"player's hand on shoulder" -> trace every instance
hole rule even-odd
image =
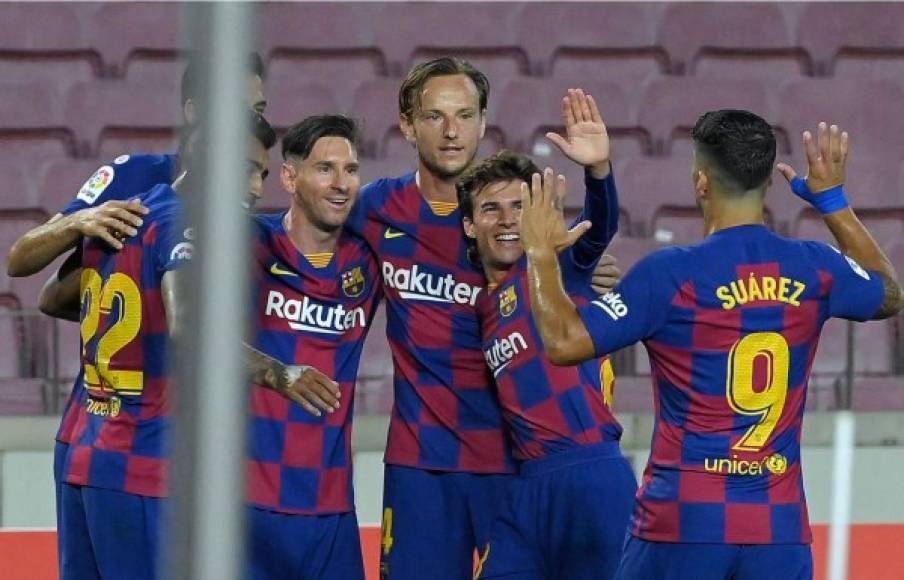
[[[312,415],[319,417],[323,412],[332,413],[340,408],[341,392],[337,383],[315,368],[308,366],[287,366],[285,376],[278,389],[284,396],[297,403],[306,411]]]
[[[845,180],[845,167],[848,153],[849,139],[847,132],[843,131],[836,125],[829,126],[824,121],[818,124],[816,138],[809,130],[803,133],[802,141],[808,165],[806,178],[799,178],[796,171],[788,164],[779,163],[776,168],[790,183],[795,194],[812,203],[808,196],[814,196],[843,184]]]
[[[545,135],[554,144],[571,160],[589,169],[594,178],[603,179],[609,174],[610,143],[608,133],[597,105],[592,96],[579,89],[569,89],[562,102],[562,112],[566,135],[562,136],[552,132]]]
[[[609,254],[604,254],[600,259],[594,269],[591,280],[591,286],[593,291],[600,295],[608,294],[621,280],[621,272],[617,265],[617,259],[613,256]]]
[[[84,209],[74,213],[70,217],[74,228],[84,236],[100,238],[116,249],[121,249],[123,245],[120,240],[136,235],[139,227],[143,224],[143,218],[149,211],[138,199],[128,201],[112,200],[95,207]]]

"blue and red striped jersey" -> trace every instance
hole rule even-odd
[[[379,260],[387,307],[387,336],[394,363],[394,400],[385,459],[386,463],[436,470],[484,473],[510,473],[513,469],[510,446],[505,433],[499,404],[482,353],[480,332],[475,305],[486,282],[482,273],[469,262],[460,209],[451,204],[441,212],[431,207],[418,188],[414,172],[400,178],[378,180],[364,187],[346,227],[365,238]]]
[[[499,284],[478,297],[478,313],[482,331],[484,355],[494,377],[503,414],[512,438],[514,457],[520,461],[535,459],[580,446],[619,440],[623,431],[609,408],[614,382],[611,364],[606,357],[587,361],[580,365],[567,367],[553,365],[544,352],[542,339],[531,314],[526,257],[522,257],[510,270]],[[592,228],[559,258],[565,289],[577,304],[587,304],[594,296],[590,286],[593,268],[617,231],[619,213],[614,177],[603,180],[586,179],[587,192],[583,211],[574,222],[591,219]]]
[[[192,256],[191,232],[182,225],[182,200],[168,185],[160,184],[140,197],[150,210],[136,236],[124,240],[124,247],[118,252],[99,239],[86,239],[83,244],[81,289],[82,384],[84,392],[73,427],[69,456],[64,470],[66,482],[127,492],[139,495],[160,497],[166,494],[169,417],[169,382],[167,354],[168,332],[160,288],[163,275]]]
[[[761,225],[746,225],[720,230],[696,246],[661,249],[640,261],[614,291],[578,309],[600,355],[642,340],[650,357],[656,419],[651,450],[629,531],[650,541],[749,544],[808,543],[812,540],[801,474],[800,439],[807,384],[822,325],[830,316],[859,320],[869,319],[882,303],[882,280],[824,243],[784,239]]]
[[[104,203],[111,200],[128,200],[148,191],[158,184],[169,184],[173,179],[173,174],[176,164],[176,155],[152,155],[141,154],[119,156],[108,164],[98,168],[80,189],[76,196],[59,212],[66,215]],[[71,439],[79,404],[84,404],[84,391],[81,387],[81,373],[79,373],[63,412],[63,418],[56,437],[57,441],[69,443]]]
[[[255,217],[255,284],[253,295],[256,348],[286,364],[313,366],[338,383],[341,391],[340,410],[317,418],[273,390],[256,384],[251,387],[251,418],[248,497],[253,506],[285,513],[308,514],[344,513],[354,509],[352,481],[351,432],[355,383],[365,338],[381,295],[376,260],[364,241],[350,234],[343,233],[329,262],[323,267],[316,267],[294,247],[283,225],[284,213]]]

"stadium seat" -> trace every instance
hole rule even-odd
[[[45,414],[45,401],[47,393],[45,393],[45,383],[44,379],[24,378],[14,378],[10,379],[0,379],[0,416],[29,415],[40,415]]]
[[[821,72],[836,76],[857,76],[875,71],[870,62],[874,57],[882,57],[892,64],[897,57],[897,70],[900,71],[900,59],[904,52],[904,6],[895,2],[862,4],[858,3],[807,4],[799,18],[797,34],[800,43],[812,56],[817,63]]]
[[[720,79],[752,79],[771,82],[813,73],[805,54],[796,45],[778,5],[767,3],[694,3],[671,3],[663,10],[656,36],[657,43],[663,46],[671,59],[673,72]],[[696,35],[695,30],[707,31]]]
[[[362,352],[356,391],[356,410],[357,414],[376,415],[388,415],[392,405],[392,388],[393,366],[390,352],[385,333],[386,321],[385,304],[380,304],[371,323],[371,327]]]
[[[138,153],[157,154],[166,154],[175,152],[178,147],[178,127],[168,127],[159,129],[129,128],[107,128],[102,131],[96,153],[97,160],[101,160],[101,164],[106,163],[124,154]]]
[[[354,61],[371,62],[380,75],[386,73],[385,59],[375,41],[374,30],[382,6],[375,2],[309,2],[302,3],[276,2],[259,4],[259,24],[258,45],[264,57],[272,59],[287,56],[315,59],[322,56],[328,61],[350,62]]]
[[[629,236],[619,233],[612,241],[605,252],[615,256],[618,261],[618,266],[623,274],[628,272],[636,263],[646,256],[665,246],[665,244],[659,242],[652,238],[644,237],[635,237]]]
[[[847,341],[849,333],[849,323],[845,320],[833,318],[827,321],[823,327],[816,355],[812,367],[812,372],[816,374],[839,375],[845,371],[847,358]]]
[[[489,106],[490,116],[503,131],[508,147],[518,150],[528,150],[536,133],[561,128],[563,124],[561,102],[568,88],[581,87],[593,96],[610,133],[635,130],[634,114],[624,92],[613,83],[581,79],[532,79],[523,78],[506,82]]]
[[[130,83],[120,80],[111,80],[76,84],[68,93],[65,106],[65,115],[79,139],[87,141],[95,152],[101,133],[106,130],[127,130],[139,132],[171,132],[182,123],[182,116],[178,85],[168,86],[139,83]]]
[[[29,131],[7,130],[0,128],[0,154],[7,163],[18,163],[24,168],[29,169],[35,166],[39,166],[46,161],[70,157],[75,155],[77,150],[73,134],[69,130],[55,131],[27,130]]]
[[[125,74],[125,83],[157,84],[169,87],[180,87],[182,77],[187,64],[187,58],[182,55],[156,54],[134,56],[130,59]]]
[[[0,246],[3,250],[4,257],[21,235],[43,222],[47,219],[41,212],[27,211],[5,211],[0,213]],[[0,293],[10,293],[12,289],[11,280],[8,276],[5,267],[0,269]]]
[[[399,121],[398,100],[399,82],[395,79],[377,79],[362,84],[354,95],[352,110],[356,119],[360,122],[364,135],[365,146],[363,150],[367,156],[382,156],[383,152],[379,150],[384,141],[391,131],[397,131]]]
[[[653,402],[653,386],[649,376],[632,376],[620,374],[616,374],[612,405],[612,410],[616,413],[629,413],[650,414],[654,413]]]
[[[284,130],[311,115],[346,112],[339,107],[330,88],[318,83],[312,83],[298,76],[293,82],[280,86],[268,96],[269,105],[265,116],[277,130]]]
[[[660,6],[650,3],[525,3],[518,24],[518,42],[528,54],[533,74],[599,79],[617,83],[626,90],[638,87],[646,78],[667,72],[668,60],[663,50],[654,44],[654,25]]]
[[[464,6],[452,3],[407,2],[384,4],[374,24],[376,43],[384,52],[389,63],[390,74],[403,77],[411,65],[420,60],[442,55],[452,55],[467,59],[480,57],[486,65],[488,56],[494,56],[493,61],[512,61],[511,67],[494,62],[494,74],[507,70],[527,72],[526,56],[521,49],[515,34],[515,26],[521,4],[493,2],[470,3]]]
[[[36,192],[40,207],[49,215],[53,215],[58,212],[76,197],[79,190],[100,166],[112,162],[113,158],[104,158],[85,160],[64,159],[50,160],[42,165],[39,172]]]
[[[888,249],[904,241],[904,207],[895,208],[868,210],[859,210],[857,215],[876,240],[880,247]],[[800,216],[796,223],[795,236],[801,239],[811,239],[837,245],[834,238],[819,215],[813,209],[807,209]]]
[[[37,194],[37,176],[32,172],[26,171],[26,167],[16,161],[10,162],[3,160],[0,164],[0,210],[39,207],[40,203]]]
[[[99,60],[98,55],[93,48],[95,39],[85,33],[83,24],[90,19],[95,5],[64,2],[40,3],[3,3],[0,8],[0,51],[31,55],[79,55],[88,59]]]
[[[904,410],[904,377],[859,377],[855,380],[852,391],[852,410],[857,411],[899,411]]]
[[[63,130],[71,118],[64,116],[60,101],[51,87],[40,81],[22,84],[3,81],[0,85],[0,128],[7,130],[27,130],[31,129],[52,130]]]
[[[88,31],[110,72],[118,76],[124,75],[130,60],[137,57],[166,55],[173,56],[186,49],[188,44],[182,33],[182,23],[187,19],[181,3],[102,3],[91,18],[87,19]]]
[[[277,105],[284,109],[292,108],[301,90],[313,80],[319,85],[327,88],[335,97],[336,112],[352,112],[353,97],[361,85],[375,79],[382,78],[377,61],[346,56],[342,53],[330,54],[318,54],[294,54],[274,56],[267,68],[267,78],[265,84],[268,100],[271,106]],[[305,112],[296,110],[295,115],[299,120],[305,116]]]
[[[23,353],[21,348],[22,340],[22,320],[18,313],[20,306],[17,298],[10,293],[0,294],[0,344],[4,345],[0,350],[0,379],[16,378],[23,376],[23,365],[22,361]]]
[[[756,81],[723,81],[715,79],[704,80],[690,77],[662,78],[651,82],[646,86],[640,99],[639,124],[652,134],[655,147],[659,150],[665,150],[667,142],[676,131],[688,134],[701,114],[715,109],[734,108],[745,109],[756,113],[770,121],[774,118],[773,109],[768,98],[764,85]]]
[[[620,193],[619,200],[633,220],[631,231],[642,235],[651,236],[653,232],[652,227],[660,207],[666,205],[696,209],[692,179],[692,158],[681,159],[676,156],[662,158],[633,158],[626,162],[621,173],[617,175]]]
[[[79,373],[81,362],[81,338],[79,325],[73,322],[57,320],[58,336],[58,365],[61,388],[67,392],[71,389],[71,383]]]
[[[71,86],[80,82],[89,82],[95,79],[98,72],[99,62],[94,62],[81,56],[69,54],[59,55],[55,54],[51,55],[24,53],[5,54],[0,46],[0,70],[3,74],[3,82],[21,85],[36,84],[42,85],[50,90],[55,101],[61,102],[67,91]]]

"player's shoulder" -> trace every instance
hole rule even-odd
[[[359,194],[359,200],[372,205],[375,204],[379,205],[383,201],[396,192],[406,189],[416,182],[415,175],[417,174],[413,171],[398,177],[388,177],[376,179],[362,187]]]
[[[337,242],[337,254],[343,257],[343,261],[367,259],[374,256],[367,241],[363,238],[347,229],[343,229],[342,233]]]
[[[130,198],[160,183],[168,183],[172,180],[175,163],[175,155],[141,154],[118,156],[110,162],[98,168],[83,185],[76,196],[78,201],[91,205],[101,201]]]
[[[633,268],[642,271],[649,273],[662,273],[670,271],[685,269],[689,262],[693,260],[695,255],[699,250],[698,246],[670,246],[657,249],[648,254],[639,260]]]

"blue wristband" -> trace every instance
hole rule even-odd
[[[809,189],[805,179],[798,176],[792,179],[790,183],[793,193],[811,205],[822,215],[826,215],[850,207],[844,192],[843,184],[841,184],[817,194],[812,193]]]

